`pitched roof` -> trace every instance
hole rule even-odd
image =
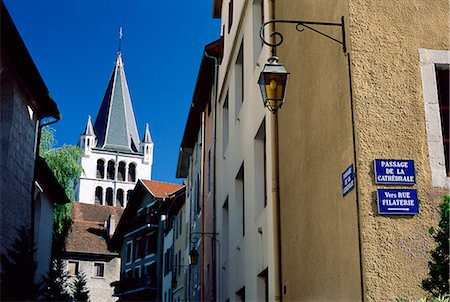
[[[124,70],[124,66],[122,61],[121,52],[119,52],[117,58],[109,83],[102,102],[94,124],[94,130],[98,141],[97,148],[121,151],[138,152],[139,144],[139,137],[130,95]]]
[[[88,119],[85,130],[83,133],[83,135],[90,136],[95,136],[95,135],[91,121],[91,117],[89,114]]]
[[[123,209],[117,207],[79,203],[73,203],[71,217],[72,215],[72,228],[68,235],[66,243],[66,252],[74,252],[96,254],[117,254],[108,250],[109,239],[107,235],[107,230],[105,224],[110,215],[114,215],[116,224],[117,225],[123,213]]]
[[[145,186],[149,193],[158,198],[166,198],[172,195],[184,187],[184,185],[164,182],[151,180],[140,180]]]
[[[153,143],[150,133],[149,129],[149,125],[150,124],[146,123],[146,128],[143,139],[142,140],[143,143]]]

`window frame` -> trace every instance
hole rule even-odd
[[[445,65],[450,64],[450,51],[446,50],[436,50],[419,48],[419,53],[424,103],[429,157],[431,171],[432,185],[435,187],[443,187],[450,188],[450,177],[447,176],[446,171],[444,150],[441,119],[440,113],[436,72],[436,65],[443,64]]]
[[[133,240],[128,240],[126,244],[125,257],[125,264],[131,264],[133,261]],[[130,244],[130,257],[128,260],[128,247]]]
[[[106,264],[105,262],[104,262],[97,261],[93,262],[93,272],[92,277],[95,278],[105,278]],[[97,269],[96,264],[99,264],[103,266],[103,275],[101,276],[97,275]]]
[[[73,277],[77,276],[77,275],[80,271],[80,261],[72,260],[68,260],[67,263],[67,269],[68,275],[69,277]],[[72,262],[73,263],[75,264],[75,274],[70,274],[69,266]]]

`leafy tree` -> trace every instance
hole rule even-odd
[[[55,134],[55,130],[48,126],[42,129],[40,147],[39,146],[40,154],[44,159],[60,184],[64,189],[70,200],[74,200],[75,196],[75,182],[79,179],[82,169],[80,162],[81,152],[80,148],[76,146],[68,145],[58,148],[53,148],[56,143]],[[65,245],[65,240],[70,229],[71,223],[71,203],[66,204],[54,204],[53,248],[53,252],[57,258]]]
[[[64,261],[58,258],[53,261],[52,266],[47,276],[42,279],[44,279],[43,296],[46,301],[71,301],[71,297],[68,290],[68,273]]]
[[[431,253],[431,261],[428,262],[428,266],[430,270],[427,278],[422,281],[422,287],[432,295],[435,297],[447,295],[449,294],[449,243],[450,239],[449,234],[449,211],[450,195],[445,195],[442,202],[439,206],[439,210],[441,217],[438,227],[436,229],[432,227],[428,231],[435,241],[436,245],[435,249]]]
[[[1,257],[2,266],[0,300],[3,301],[27,301],[34,300],[37,295],[39,286],[33,282],[37,266],[37,264],[34,260],[35,249],[32,240],[31,231],[23,226],[22,228],[17,231],[17,237],[11,248],[7,250],[7,254],[2,254]]]
[[[87,288],[86,287],[86,277],[84,273],[83,272],[79,272],[71,285],[72,293],[73,300],[77,302],[88,302],[89,300],[89,292]]]

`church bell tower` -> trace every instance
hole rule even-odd
[[[125,207],[131,196],[134,187],[138,179],[151,179],[151,175],[153,159],[153,143],[150,133],[149,125],[146,123],[146,129],[140,141],[125,73],[119,43],[119,49],[114,67],[104,96],[93,125],[89,116],[84,132],[80,137],[79,145],[82,150],[81,162],[83,170],[82,174],[77,185],[77,201],[86,203]]]

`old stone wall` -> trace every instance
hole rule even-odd
[[[34,156],[36,125],[36,117],[30,114],[31,107],[27,108],[27,104],[31,103],[24,87],[20,86],[9,70],[5,68],[1,71],[0,135],[0,227],[1,239],[0,250],[2,254],[7,250],[5,249],[10,248],[16,237],[16,233],[15,229],[24,226],[31,230],[31,215],[32,203],[31,196],[35,160]]]

